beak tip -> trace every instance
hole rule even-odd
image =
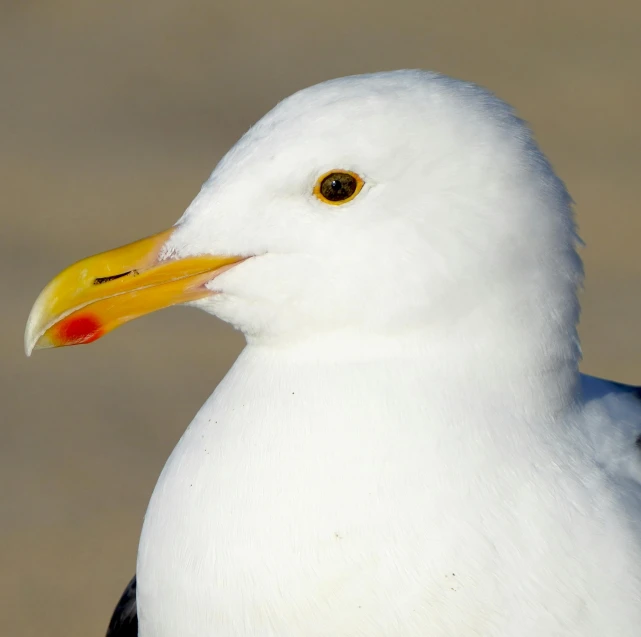
[[[33,324],[32,323],[31,316],[30,314],[25,331],[24,338],[24,350],[27,357],[30,357],[35,347],[37,339],[34,336]]]
[[[30,357],[33,351],[42,347],[39,343],[47,327],[43,325],[42,316],[43,311],[41,298],[39,297],[31,310],[26,324],[24,338],[24,348],[26,356]]]
[[[25,356],[29,358],[33,352],[35,344],[29,340],[28,340],[26,336],[25,337],[24,346]]]
[[[37,349],[37,344],[38,338],[29,327],[32,327],[28,324],[25,331],[24,342],[24,348],[26,356],[30,357],[34,350]]]

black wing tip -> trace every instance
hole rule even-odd
[[[137,583],[136,576],[134,575],[122,595],[113,613],[107,630],[106,637],[138,637],[138,624],[136,598],[136,589]]]

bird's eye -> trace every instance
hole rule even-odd
[[[360,191],[364,184],[363,180],[356,174],[352,172],[334,170],[321,176],[318,180],[314,188],[314,194],[322,201],[329,204],[338,205],[345,203],[353,199]]]

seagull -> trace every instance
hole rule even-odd
[[[114,615],[109,634],[148,637],[472,637],[638,637],[641,616],[641,390],[579,373],[578,298],[583,276],[571,197],[523,122],[508,105],[480,86],[427,71],[405,70],[333,79],[289,96],[252,127],[225,156],[174,227],[136,242],[80,261],[54,278],[37,298],[26,325],[25,350],[92,342],[127,321],[179,302],[197,307],[243,331],[248,345],[188,427],[160,474],[144,519],[135,574]]]

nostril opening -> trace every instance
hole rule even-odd
[[[102,284],[124,277],[137,272],[134,270],[129,271],[110,276],[103,277],[99,277],[95,278],[93,284],[98,285]]]

